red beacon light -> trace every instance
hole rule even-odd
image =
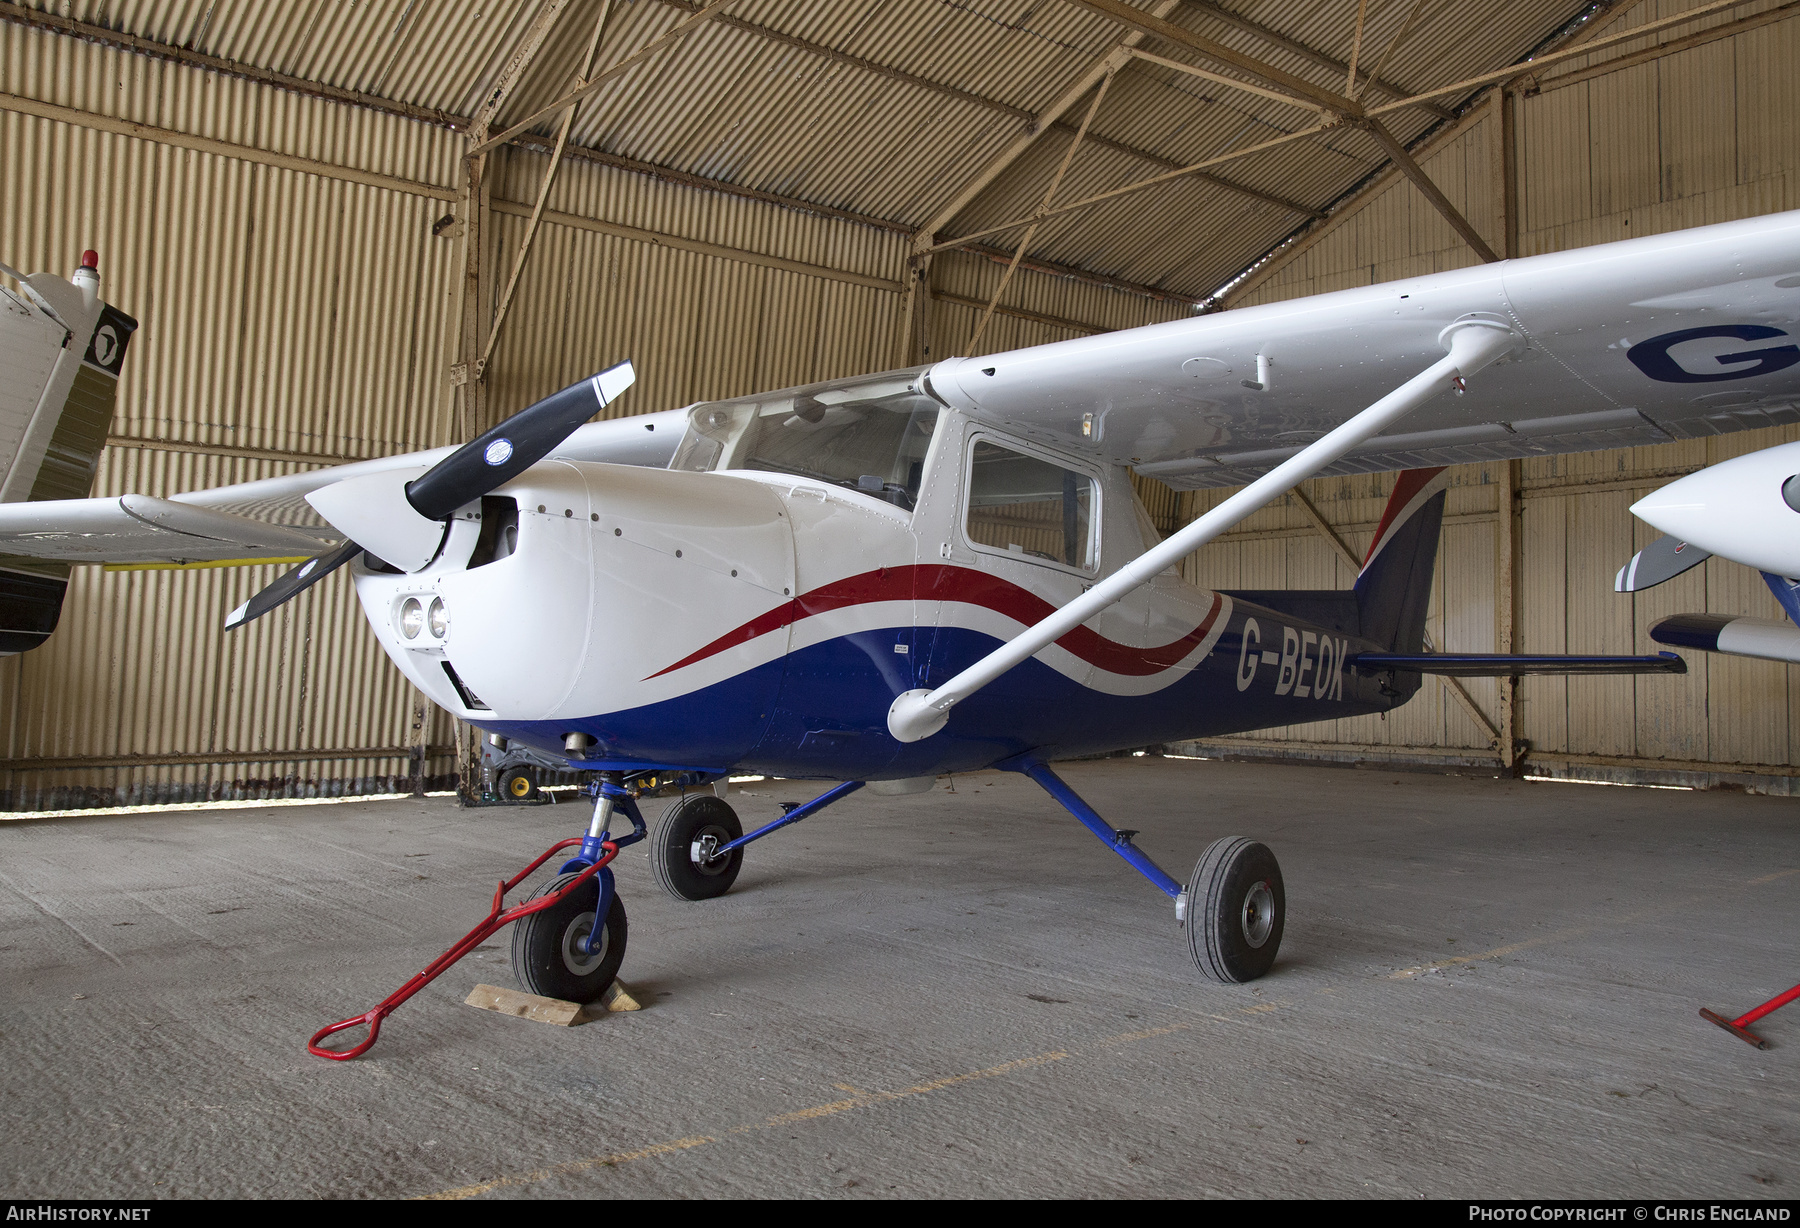
[[[86,269],[97,270],[98,260],[98,253],[91,249],[84,251],[81,258],[81,267]]]

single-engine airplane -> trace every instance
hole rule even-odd
[[[535,993],[590,1002],[607,988],[625,951],[625,915],[604,864],[622,843],[649,838],[655,875],[679,899],[702,900],[729,890],[749,843],[870,783],[905,793],[946,772],[996,767],[1025,773],[1170,898],[1201,973],[1231,983],[1267,973],[1282,939],[1286,897],[1276,857],[1255,840],[1232,836],[1210,845],[1185,883],[1164,871],[1053,774],[1052,759],[1393,709],[1418,691],[1422,675],[1683,671],[1678,656],[1540,657],[1424,652],[1423,628],[1443,509],[1442,465],[1666,441],[1800,418],[1800,369],[1741,349],[1746,328],[1765,339],[1800,329],[1800,213],[1790,213],[1404,280],[1019,350],[591,423],[635,378],[623,362],[525,409],[464,445],[184,494],[0,505],[0,545],[61,563],[314,556],[228,616],[247,624],[346,566],[370,626],[392,661],[423,692],[458,718],[601,775],[589,835],[514,932],[514,969]],[[1403,469],[1354,589],[1206,592],[1180,577],[1180,560],[1305,478]],[[669,806],[651,835],[628,786],[645,775],[687,772],[697,784],[737,771],[845,782],[748,835],[724,799],[696,791]],[[1243,488],[1164,540],[1133,493],[1130,467],[1175,486]],[[1707,361],[1732,376],[1706,388],[1736,397],[1723,414],[1678,373]],[[611,836],[617,813],[634,831]]]

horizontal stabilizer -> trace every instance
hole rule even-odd
[[[1427,653],[1410,654],[1366,652],[1348,656],[1346,665],[1365,672],[1387,670],[1460,677],[1493,677],[1535,675],[1584,675],[1660,673],[1685,674],[1688,667],[1676,653],[1664,652],[1646,656]]]
[[[1707,614],[1681,614],[1662,619],[1650,628],[1649,634],[1655,642],[1696,650],[1788,662],[1800,663],[1800,630],[1790,622]]]
[[[1711,557],[1709,552],[1673,536],[1665,535],[1637,553],[1616,575],[1615,592],[1637,592],[1653,587],[1679,575]]]

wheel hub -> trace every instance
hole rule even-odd
[[[1260,948],[1269,938],[1274,922],[1274,899],[1273,892],[1267,879],[1254,884],[1248,891],[1244,900],[1241,920],[1244,939],[1251,948]]]
[[[730,840],[729,834],[722,827],[708,826],[700,830],[690,844],[689,853],[692,864],[699,872],[713,877],[725,870],[729,862],[729,856],[718,852],[719,847]]]
[[[603,929],[596,949],[590,953],[585,950],[588,939],[594,927],[594,915],[590,912],[585,912],[572,920],[565,929],[560,946],[563,963],[570,972],[578,976],[585,976],[596,970],[604,960],[609,944],[609,934]]]

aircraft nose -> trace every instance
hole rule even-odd
[[[1664,533],[1718,556],[1781,575],[1791,575],[1800,569],[1800,473],[1800,444],[1786,444],[1740,456],[1692,473],[1640,499],[1630,508],[1633,514]]]

